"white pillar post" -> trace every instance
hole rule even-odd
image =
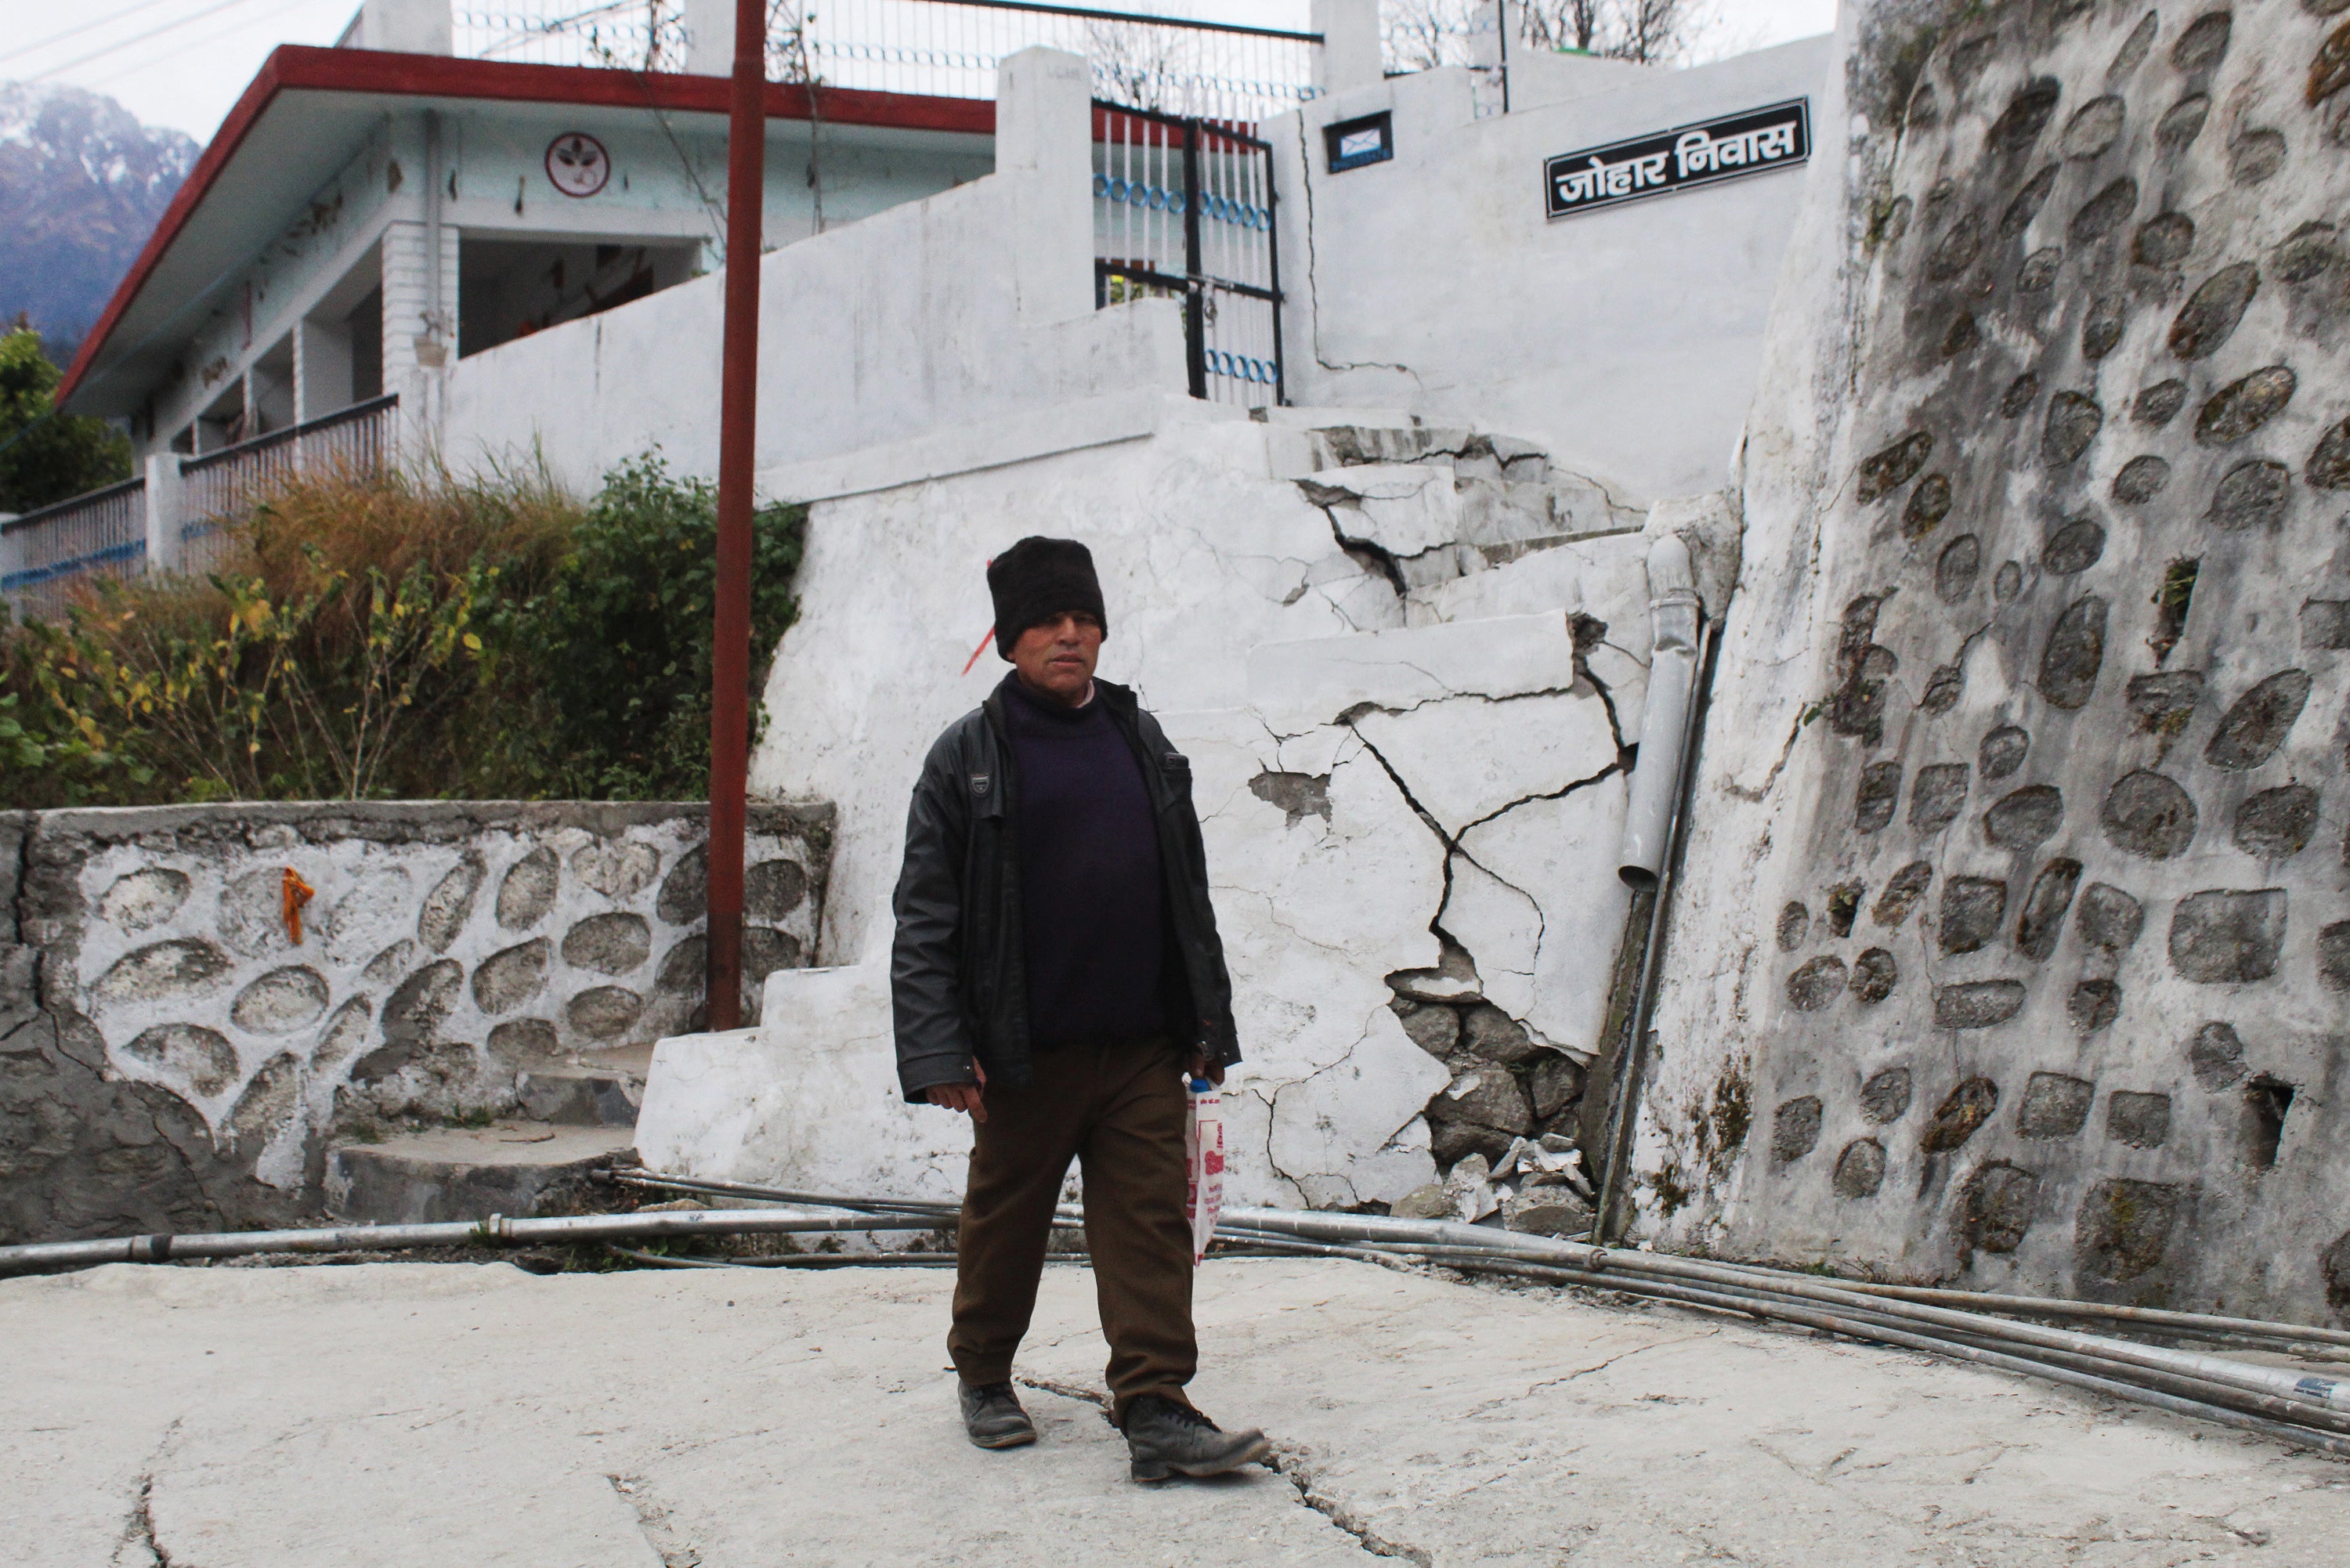
[[[148,455],[144,463],[145,486],[146,571],[152,573],[175,569],[179,562],[184,507],[180,454],[167,450]]]
[[[691,74],[724,77],[731,75],[734,45],[734,16],[736,7],[733,0],[683,0],[682,19],[687,39],[684,69]]]
[[[1088,60],[1072,54],[1035,47],[1001,61],[996,110],[995,162],[997,175],[1013,184],[1013,266],[1018,308],[1024,319],[1039,322],[1079,318],[1094,309],[1091,78]]]
[[[440,393],[450,355],[448,344],[431,330],[431,318],[436,315],[425,222],[401,218],[387,224],[381,240],[382,318],[382,389],[400,395],[399,424],[402,450],[411,454],[430,449],[437,441],[440,419]],[[457,279],[457,231],[454,225],[440,224],[440,275],[444,289]]]
[[[452,0],[363,0],[357,44],[372,50],[449,56],[453,52],[453,22]]]
[[[1378,0],[1312,0],[1310,30],[1322,34],[1323,41],[1315,57],[1315,86],[1326,97],[1384,80]]]

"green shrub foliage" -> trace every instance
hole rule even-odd
[[[473,797],[676,799],[707,794],[716,499],[708,483],[672,476],[656,453],[621,464],[584,508],[538,471],[462,480],[450,476],[312,474],[282,483],[230,529],[220,566],[205,575],[92,582],[61,624],[26,623],[0,636],[0,796],[12,807],[240,799]],[[792,593],[806,510],[770,506],[754,515],[753,689],[795,609]]]
[[[493,615],[492,639],[507,669],[522,673],[539,713],[533,733],[505,736],[519,784],[532,794],[565,798],[699,798],[708,793],[715,585],[716,491],[708,481],[673,478],[657,453],[629,462],[609,473],[544,592],[526,600],[505,600]],[[796,615],[792,588],[801,555],[806,509],[771,505],[754,512],[750,707],[755,733],[763,677],[777,641]]]

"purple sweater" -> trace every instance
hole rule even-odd
[[[1160,855],[1157,827],[1141,765],[1098,698],[1074,711],[1031,693],[1014,673],[1003,681],[1003,707],[1016,769],[1019,864],[1032,1046],[1037,1051],[1129,1043],[1160,1033],[1165,1026],[1162,993],[1164,940]]]

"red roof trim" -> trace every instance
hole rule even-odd
[[[271,53],[200,158],[81,347],[57,392],[60,406],[75,392],[122,317],[244,140],[280,93],[291,90],[341,91],[726,114],[732,82],[721,77],[515,63],[367,50],[285,45]],[[985,135],[994,130],[993,102],[826,88],[818,107],[825,121]],[[770,119],[812,119],[808,89],[797,84],[769,83],[765,109]]]

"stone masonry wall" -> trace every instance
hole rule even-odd
[[[8,940],[0,967],[0,1234],[13,1239],[269,1222],[316,1206],[328,1135],[351,1126],[512,1111],[520,1072],[647,1048],[659,1036],[698,1027],[703,987],[704,808],[677,805],[366,803],[58,812],[10,817],[0,850]],[[754,1013],[766,973],[804,963],[815,946],[830,850],[830,807],[770,805],[751,809],[744,989]],[[287,918],[288,873],[312,890],[296,927]]]
[[[1840,254],[1791,275],[1775,386],[1766,378],[1746,462],[1750,569],[1785,574],[1739,600],[1708,732],[1709,756],[1639,1161],[1644,1223],[1675,1243],[1851,1263],[1905,1278],[2312,1318],[2350,1313],[2350,1180],[2334,1154],[2350,1132],[2350,903],[2343,768],[2350,665],[2350,25],[2340,1],[2042,0],[1991,7],[1863,6],[1850,58],[1852,175],[1822,230]],[[1809,472],[1800,422],[1817,412],[1830,439]]]

